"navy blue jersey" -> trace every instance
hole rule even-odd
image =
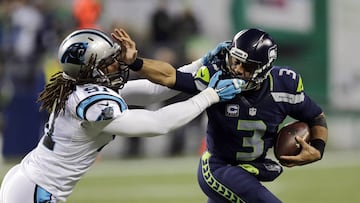
[[[214,156],[223,160],[230,164],[234,164],[251,161],[262,161],[265,157],[268,150],[274,144],[279,125],[289,116],[295,119],[307,122],[311,120],[322,112],[321,108],[305,94],[302,81],[301,76],[289,67],[273,67],[267,78],[262,84],[260,89],[240,93],[237,97],[232,100],[215,104],[207,109],[208,118],[207,135],[207,143],[208,151]],[[198,89],[206,86],[209,79],[216,71],[216,66],[208,68],[204,67],[200,68],[195,78],[195,82]]]

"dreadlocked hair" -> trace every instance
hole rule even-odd
[[[92,70],[94,69],[96,61],[97,56],[92,54],[89,61],[86,65],[81,65],[80,68],[79,73],[77,77],[72,79],[71,78],[64,78],[64,72],[60,71],[51,76],[50,82],[46,86],[44,90],[40,94],[36,102],[42,102],[40,107],[40,111],[45,110],[49,112],[53,112],[53,107],[55,107],[54,111],[55,115],[65,108],[65,103],[68,97],[75,89],[76,85],[80,85],[93,82],[93,79],[91,79],[92,74]],[[57,103],[54,105],[55,101]]]
[[[71,80],[63,78],[63,72],[59,72],[52,75],[49,84],[46,85],[45,88],[40,94],[37,100],[37,102],[42,102],[41,106],[40,107],[40,111],[45,110],[49,112],[53,111],[57,114],[58,113],[65,108],[65,103],[68,97],[75,89],[76,85],[76,81]],[[56,108],[52,110],[53,106]],[[54,105],[54,103],[55,102],[58,104]]]

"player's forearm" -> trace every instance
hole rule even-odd
[[[320,115],[315,118],[312,122],[311,132],[310,134],[311,136],[310,141],[310,145],[312,146],[320,152],[320,159],[321,159],[324,153],[325,147],[328,137],[328,132],[325,115],[326,114],[322,113]]]
[[[316,139],[320,139],[326,142],[328,137],[328,132],[326,118],[324,113],[323,112],[317,116],[308,123],[311,128],[311,135],[310,140]]]
[[[144,58],[142,58],[142,63],[141,67],[137,67],[136,69],[138,73],[149,80],[157,84],[163,85],[173,89],[176,84],[177,90],[186,92],[191,93],[195,92],[195,85],[189,84],[193,86],[191,86],[191,91],[188,90],[189,83],[194,83],[192,76],[202,65],[201,61],[200,59],[192,62],[192,63],[183,66],[178,69],[178,71],[170,64],[162,61]],[[186,81],[176,81],[184,78],[184,77],[189,79]],[[184,88],[181,86],[185,86]]]
[[[186,86],[191,86],[189,91],[183,88],[178,91],[175,91],[174,88],[170,89],[161,85],[158,85],[147,80],[133,80],[126,83],[123,89],[119,90],[121,95],[129,105],[137,105],[142,106],[166,100],[180,93],[181,91],[189,93],[197,93],[196,89],[192,75],[192,73],[196,72],[202,65],[199,59],[189,64],[183,66],[179,68],[176,72],[176,78],[180,75],[187,75],[189,81],[185,81],[181,80],[179,84],[183,87]],[[143,71],[144,74],[148,74],[155,75],[159,74],[158,77],[162,77],[169,78],[169,74],[171,78],[173,73],[165,72],[165,77],[163,72],[157,73],[160,69],[156,69],[156,63],[163,67],[172,65],[164,63],[163,62],[149,59],[144,59],[142,65],[138,71]]]
[[[175,96],[181,92],[179,92],[161,85],[155,84],[145,79],[140,79],[138,80],[132,80],[126,83],[124,87],[120,91],[121,96],[123,97],[128,105],[144,106],[152,104],[157,102],[161,102]]]
[[[151,81],[157,84],[160,84],[168,87],[172,87],[175,83],[176,77],[176,69],[170,64],[162,61],[150,59],[142,58],[143,62],[142,68],[138,71],[139,74]]]
[[[112,121],[103,128],[103,132],[111,134],[134,137],[143,137],[160,135],[165,134],[178,128],[186,124],[195,118],[208,107],[219,101],[219,97],[213,88],[209,88],[185,101],[166,106],[156,111],[140,110],[129,110],[119,117]]]
[[[219,97],[215,91],[211,88],[207,88],[207,89],[189,99],[185,101],[166,106],[160,109],[154,113],[154,117],[159,119],[157,123],[158,125],[157,131],[154,135],[162,134],[166,134],[178,128],[183,126],[188,123],[199,115],[207,108],[213,104],[219,102]]]
[[[325,142],[327,141],[328,135],[328,129],[322,126],[313,126],[311,129],[311,138],[309,139],[320,139],[324,141]]]

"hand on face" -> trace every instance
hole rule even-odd
[[[245,83],[245,81],[240,79],[220,79],[220,75],[222,74],[222,71],[218,71],[212,76],[208,85],[208,87],[210,87],[214,89],[218,95],[221,102],[222,101],[228,101],[232,99],[238,94],[241,92],[242,87]]]
[[[136,44],[130,37],[126,32],[124,29],[119,28],[115,28],[111,35],[120,45],[121,47],[121,52],[119,61],[122,61],[127,64],[132,64],[135,60],[137,56],[137,52],[138,52],[136,48]]]

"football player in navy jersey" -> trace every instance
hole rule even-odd
[[[323,110],[305,93],[301,76],[292,67],[282,66],[273,66],[274,62],[277,58],[277,45],[269,34],[259,29],[245,29],[237,33],[231,41],[226,41],[221,43],[201,59],[179,70],[172,69],[165,73],[166,77],[154,81],[179,91],[195,93],[206,88],[212,75],[222,70],[222,78],[237,78],[247,81],[242,87],[242,92],[233,99],[222,103],[215,104],[207,109],[208,121],[206,134],[207,148],[200,160],[198,171],[198,181],[203,191],[208,197],[208,203],[249,203],[277,203],[281,201],[264,186],[261,181],[272,181],[280,175],[283,170],[281,165],[267,157],[268,150],[273,147],[279,126],[287,116],[308,123],[311,129],[310,144],[297,137],[302,149],[298,156],[281,156],[281,164],[288,167],[304,165],[320,160],[323,155],[328,134],[326,120]],[[139,67],[160,67],[168,65],[164,62],[138,58]]]

